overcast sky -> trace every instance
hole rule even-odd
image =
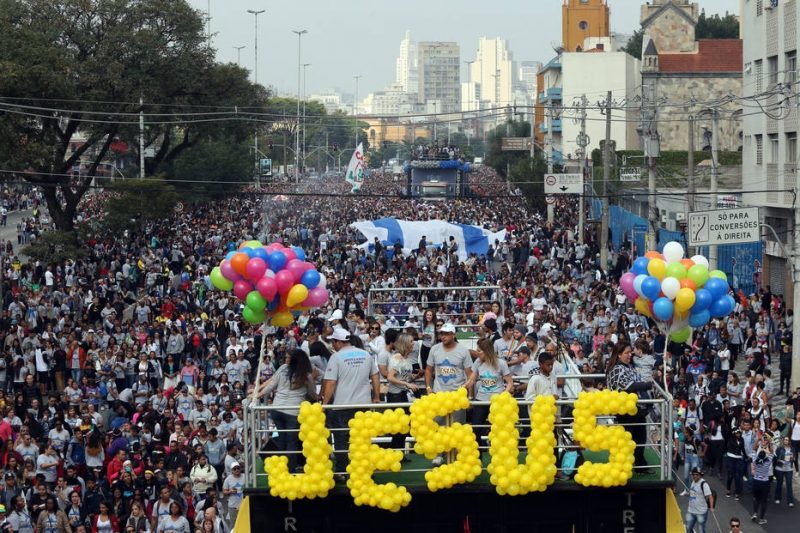
[[[554,54],[551,45],[561,41],[561,0],[342,0],[335,2],[328,0],[210,0],[212,40],[221,61],[237,61],[235,46],[246,46],[241,52],[241,63],[252,71],[254,60],[254,16],[246,10],[267,10],[259,16],[259,83],[278,87],[278,91],[297,93],[297,38],[292,29],[305,29],[309,32],[302,37],[302,63],[308,63],[306,92],[310,94],[321,89],[337,87],[344,92],[354,92],[354,75],[360,75],[359,96],[379,90],[394,80],[394,65],[405,30],[410,30],[415,41],[457,41],[460,46],[462,60],[474,59],[479,36],[508,38],[515,61],[531,60],[546,61]],[[611,31],[630,34],[639,26],[640,0],[608,0],[611,11]],[[697,0],[707,14],[730,12],[738,14],[739,0]],[[206,12],[209,0],[188,0],[193,7]]]

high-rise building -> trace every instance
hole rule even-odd
[[[411,33],[407,29],[405,36],[400,45],[400,52],[396,62],[396,75],[395,82],[401,86],[403,92],[410,93],[416,93],[418,89],[418,60],[417,43],[411,40]]]
[[[420,102],[427,105],[433,104],[437,113],[451,113],[460,111],[461,92],[460,75],[460,52],[458,44],[454,42],[421,42],[417,44],[418,54],[418,97]]]
[[[508,43],[506,39],[481,37],[479,43],[476,58],[470,68],[470,80],[480,85],[481,99],[493,107],[511,105],[513,101],[513,87],[515,80],[513,57],[509,49]]]
[[[562,44],[565,50],[571,52],[582,51],[586,37],[609,37],[609,9],[606,0],[564,0],[562,8]]]

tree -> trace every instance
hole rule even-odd
[[[172,167],[170,176],[176,180],[175,187],[181,194],[181,198],[197,199],[203,197],[224,195],[239,190],[242,184],[253,181],[253,160],[247,145],[234,139],[221,139],[219,140],[205,140],[188,149],[177,159]]]
[[[502,138],[507,136],[530,137],[530,124],[526,122],[515,121],[505,125],[498,126],[487,137],[487,154],[486,163],[492,167],[502,176],[521,190],[525,196],[529,205],[536,209],[545,209],[543,179],[547,169],[547,165],[543,152],[539,147],[535,147],[534,155],[531,159],[529,152],[517,151],[501,151]]]
[[[644,30],[640,28],[633,32],[633,34],[626,44],[626,45],[622,50],[637,59],[641,59],[643,42]]]
[[[703,9],[700,15],[695,29],[696,39],[738,39],[740,34],[739,19],[734,15],[726,12],[722,18],[718,13],[708,17]]]
[[[134,231],[141,230],[149,223],[165,219],[173,213],[178,197],[173,186],[162,180],[150,178],[145,180],[132,179],[115,182],[106,188],[112,193],[106,201],[104,206],[106,214],[102,221],[102,230],[110,235],[119,235],[126,231]],[[94,230],[100,230],[99,224]]]
[[[42,262],[44,264],[52,264],[61,263],[69,259],[74,261],[85,257],[89,254],[87,248],[78,240],[76,232],[47,231],[43,233],[32,243],[24,248],[23,253],[34,260]]]
[[[138,145],[138,112],[146,113],[145,143],[155,151],[147,170],[153,174],[203,139],[223,135],[246,135],[249,128],[240,119],[250,115],[237,109],[251,109],[266,100],[266,91],[249,83],[246,71],[234,65],[217,65],[213,59],[214,52],[207,44],[202,16],[184,0],[0,0],[0,92],[7,100],[0,105],[0,166],[20,171],[18,176],[43,187],[45,202],[58,230],[71,231],[77,206],[109,154],[112,143],[119,140]],[[222,105],[231,118],[201,114],[212,112],[219,113]],[[82,166],[81,176],[72,176],[74,166]]]

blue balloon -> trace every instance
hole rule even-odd
[[[274,299],[268,306],[268,311],[273,312],[277,309],[280,303],[280,296],[276,295]]]
[[[231,250],[226,254],[225,259],[229,260],[238,252],[235,250]]]
[[[723,296],[715,300],[711,305],[709,309],[711,315],[716,318],[721,318],[725,316],[730,312],[728,299]]]
[[[649,259],[645,257],[640,257],[635,260],[631,269],[636,275],[643,274],[647,276],[648,272],[647,268],[649,263]]]
[[[296,258],[302,261],[306,261],[306,256],[304,251],[301,247],[297,246],[292,246],[291,249],[295,252]]]
[[[315,288],[319,283],[321,279],[319,274],[315,269],[310,269],[303,273],[300,280],[300,283],[305,286],[309,289]]]
[[[641,287],[643,295],[649,300],[654,301],[658,298],[661,290],[661,285],[658,279],[652,276],[648,276],[642,283]]]
[[[229,242],[227,246],[227,248],[229,251],[236,252],[237,248],[236,244],[233,242]]]
[[[727,296],[725,296],[729,303],[729,313],[734,311],[736,307],[736,301],[732,295],[728,294],[725,295]]]
[[[255,250],[249,247],[245,247],[240,250],[238,250],[248,256],[248,258],[252,258],[256,256],[254,254]]]
[[[727,282],[718,278],[709,278],[705,283],[703,288],[709,292],[714,300],[718,299],[726,294],[728,290],[728,286]]]
[[[285,266],[286,262],[286,256],[283,252],[279,251],[273,251],[269,256],[269,262],[271,270],[276,273],[281,270]]]
[[[656,299],[653,305],[653,313],[658,320],[665,321],[669,320],[673,316],[674,308],[672,301],[665,297],[661,297]]]
[[[695,303],[691,309],[691,313],[694,314],[704,310],[708,309],[714,300],[710,292],[704,288],[702,288],[697,290],[695,294],[696,298]]]
[[[648,276],[644,274],[640,274],[635,277],[634,280],[633,286],[635,291],[638,295],[643,297],[644,296],[641,290],[642,284],[644,281]]]
[[[689,316],[688,323],[691,327],[696,328],[701,328],[710,321],[711,315],[708,310],[705,310],[694,313]]]
[[[252,257],[257,258],[255,257],[260,258],[266,262],[268,263],[269,261],[269,254],[263,247],[259,247],[254,249],[253,250],[252,254],[253,253]]]

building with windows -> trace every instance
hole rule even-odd
[[[610,13],[606,0],[564,0],[562,8],[562,45],[566,52],[583,52],[584,42],[588,37],[609,37],[609,23]]]
[[[796,96],[798,35],[800,31],[797,0],[748,0],[742,2],[742,25],[744,74],[743,95],[749,112],[742,114],[743,142],[743,190],[767,191],[743,194],[745,203],[760,207],[762,222],[772,227],[775,231],[763,231],[764,247],[763,284],[770,285],[773,293],[785,295],[792,306],[791,255],[794,233],[798,231],[794,210],[796,199],[790,190],[798,187],[797,167],[798,153],[798,100]],[[763,111],[752,112],[751,106],[763,106]]]
[[[500,38],[494,38],[480,37],[475,61],[470,65],[470,80],[479,84],[482,99],[487,103],[487,107],[499,107],[513,104],[513,88],[515,81],[514,62],[507,40]]]
[[[411,39],[411,32],[407,30],[404,39],[401,41],[399,55],[396,61],[396,69],[395,82],[400,85],[403,92],[410,93],[416,93],[418,89],[418,58],[417,43]]]
[[[458,44],[454,42],[419,42],[417,46],[418,56],[418,101],[427,106],[433,105],[436,113],[458,113],[461,109],[460,56],[460,50]]]

